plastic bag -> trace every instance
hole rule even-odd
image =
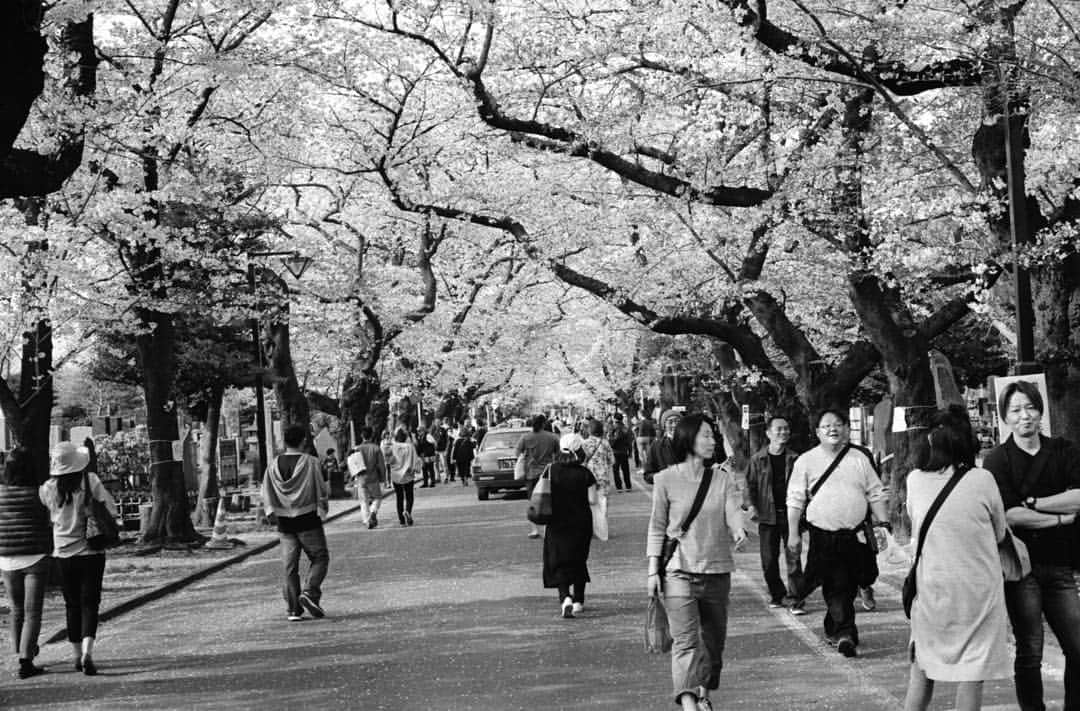
[[[544,525],[549,524],[552,516],[552,500],[550,474],[550,465],[541,474],[532,493],[527,513],[528,520],[535,524]]]
[[[659,654],[670,652],[673,644],[667,615],[662,601],[657,597],[649,597],[645,620],[644,635],[645,648],[648,653]]]
[[[599,540],[606,541],[609,539],[609,530],[607,516],[606,498],[602,498],[595,504],[590,505],[592,517],[593,536]]]
[[[879,528],[876,532],[879,544],[879,550],[877,557],[879,569],[884,570],[892,568],[910,568],[913,557],[908,547],[898,544],[892,534],[885,529]]]

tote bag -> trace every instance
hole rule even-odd
[[[550,470],[550,465],[544,469],[535,486],[532,493],[527,513],[528,520],[535,524],[544,525],[549,524],[552,516],[552,504]]]

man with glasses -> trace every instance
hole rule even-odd
[[[1000,397],[999,414],[1011,433],[1007,440],[987,454],[983,466],[994,475],[1006,510],[1006,518],[1018,538],[1027,545],[1032,571],[1019,581],[1005,583],[1006,605],[1015,640],[1014,685],[1021,711],[1044,711],[1041,669],[1045,617],[1065,656],[1065,709],[1080,709],[1080,600],[1074,575],[1074,554],[1077,544],[1075,520],[1080,507],[1080,449],[1068,439],[1044,436],[1039,432],[1045,406],[1038,388],[1030,382],[1021,380],[1006,385]]]
[[[865,541],[861,540],[861,530],[869,503],[877,526],[888,527],[886,494],[868,452],[850,445],[848,413],[838,409],[827,409],[819,416],[817,432],[819,445],[800,456],[794,464],[787,492],[787,513],[789,531],[798,531],[804,509],[809,533],[809,551],[800,597],[804,597],[820,582],[827,609],[823,624],[826,637],[846,657],[857,656],[858,639],[854,603],[867,559]],[[791,535],[788,540],[788,552],[793,555],[799,551],[799,536]],[[823,479],[821,486],[811,495],[811,490]]]

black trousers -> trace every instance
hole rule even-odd
[[[577,603],[584,604],[585,598],[585,589],[586,585],[585,581],[578,581],[573,584],[573,595],[571,595],[571,585],[568,583],[559,584],[558,588],[559,600],[562,601],[567,597],[571,597],[572,601]]]
[[[827,610],[823,623],[825,635],[831,638],[849,637],[858,645],[858,632],[855,620],[854,602],[861,581],[866,578],[867,546],[857,539],[855,530],[827,531],[810,525],[809,530],[809,549],[804,579],[800,589],[800,596],[805,597],[820,583]]]
[[[623,489],[625,481],[625,488],[630,489],[631,487],[629,460],[629,452],[614,452],[615,463],[613,476],[616,489]],[[620,480],[620,472],[622,475],[622,480]]]
[[[411,513],[413,509],[414,499],[414,482],[410,482],[406,484],[393,484],[395,493],[398,518],[401,523],[405,523],[404,513]]]
[[[80,643],[85,637],[96,637],[102,588],[103,575],[105,567],[105,554],[97,554],[59,558],[59,565],[62,578],[62,590],[65,603],[67,634],[70,643]]]

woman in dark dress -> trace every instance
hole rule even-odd
[[[572,618],[583,610],[585,586],[589,579],[587,563],[593,531],[590,505],[597,502],[596,480],[591,472],[582,463],[584,456],[583,441],[580,435],[570,433],[560,439],[560,450],[551,466],[552,518],[546,528],[543,555],[543,583],[545,588],[558,588],[562,618]]]

